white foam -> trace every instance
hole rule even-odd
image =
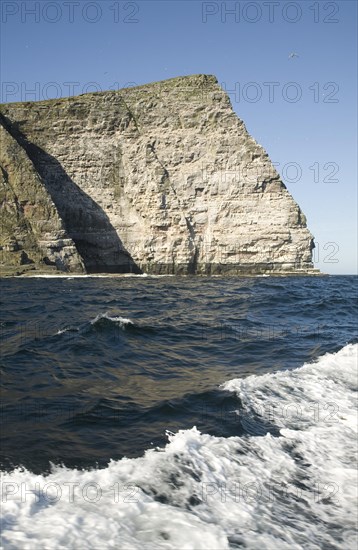
[[[57,273],[55,274],[33,274],[19,275],[23,278],[45,278],[56,279],[60,278],[64,279],[69,280],[76,278],[82,278],[101,277],[105,277],[105,275],[99,275],[77,274],[72,274],[69,277],[69,273]],[[15,276],[18,278],[19,276]]]
[[[357,346],[348,345],[336,354],[327,354],[314,363],[295,370],[233,380],[225,384],[223,389],[236,392],[244,404],[240,419],[255,415],[256,422],[273,426],[280,430],[280,436],[270,435],[223,438],[202,434],[195,428],[168,435],[169,442],[164,449],[147,451],[143,457],[110,462],[106,469],[86,471],[57,467],[47,476],[33,474],[25,469],[3,474],[3,512],[4,518],[3,547],[7,549],[85,549],[89,548],[152,549],[226,549],[235,544],[250,549],[281,550],[333,548],[350,550],[356,545],[353,512],[356,495],[354,462],[356,427],[353,409]],[[331,417],[332,409],[324,409],[325,403],[334,403],[339,407]],[[267,419],[265,415],[269,403],[274,411]],[[300,415],[288,414],[295,407],[302,411]],[[51,494],[58,497],[51,502]]]
[[[68,273],[56,273],[54,274],[28,274],[24,275],[10,276],[16,278],[42,278],[57,279],[61,278],[66,280],[70,280],[80,278],[155,278],[176,277],[172,274],[164,274],[160,275],[143,273],[142,274],[126,273],[107,273],[85,274],[73,274],[69,275]]]
[[[128,273],[120,275],[123,277],[130,278],[159,278],[174,277],[177,275],[171,274],[151,274],[145,273],[139,274]]]
[[[60,335],[69,331],[71,329],[69,328],[65,328],[63,329],[59,329],[56,334],[56,335]]]
[[[70,280],[77,278],[101,278],[136,277],[147,277],[147,274],[139,274],[141,275],[126,273],[104,273],[82,274],[71,274],[67,273],[42,274],[32,274],[20,275],[20,277],[25,278],[52,278],[56,279],[60,278]]]
[[[91,322],[92,326],[93,325],[102,319],[106,319],[113,322],[117,324],[122,328],[124,328],[129,325],[134,325],[133,321],[131,319],[122,317],[120,316],[110,316],[107,311],[106,313],[102,314],[98,314]]]

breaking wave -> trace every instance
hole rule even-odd
[[[336,353],[325,354],[316,361],[296,369],[232,380],[225,383],[220,389],[233,393],[238,402],[237,415],[246,432],[243,436],[219,437],[201,433],[196,427],[167,434],[169,442],[165,447],[147,450],[142,457],[112,461],[103,469],[80,470],[54,465],[50,474],[35,475],[26,469],[18,468],[2,475],[3,529],[2,540],[3,548],[54,549],[116,548],[135,549],[226,549],[243,547],[249,549],[350,549],[356,547],[357,541],[353,514],[356,498],[356,380],[357,344],[349,344]],[[112,322],[124,327],[132,326],[130,319],[100,315],[92,323]]]
[[[94,326],[104,325],[113,323],[124,329],[125,328],[130,326],[134,326],[134,324],[132,320],[119,316],[111,316],[107,313],[103,313],[105,314],[100,314],[95,317],[96,318],[91,321],[91,325]]]

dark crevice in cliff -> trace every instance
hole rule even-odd
[[[167,169],[164,164],[159,158],[156,152],[155,147],[155,140],[149,147],[156,160],[160,165],[163,170],[162,183],[167,181],[176,199],[184,217],[188,229],[189,237],[190,247],[192,251],[192,256],[188,264],[187,269],[188,274],[193,274],[193,275],[197,273],[199,253],[199,248],[196,243],[196,237],[194,228],[189,217],[185,213],[180,200],[174,187],[170,179],[169,171]]]
[[[133,120],[135,126],[138,133],[139,133],[139,126],[136,118],[132,111],[129,107],[128,105],[122,96],[120,97],[128,112],[130,116],[130,119]]]
[[[30,142],[20,130],[17,124],[13,123],[5,117],[0,114],[0,121],[4,127],[27,153],[56,207],[68,234],[74,242],[78,252],[82,257],[87,273],[125,273],[129,272],[141,273],[140,269],[131,257],[129,253],[124,247],[108,217],[101,207],[90,197],[79,188],[66,172],[58,160],[36,145]]]
[[[199,249],[195,242],[195,231],[191,222],[189,218],[185,217],[186,224],[189,232],[190,240],[192,249],[194,252],[188,266],[188,273],[191,274],[196,274],[198,265]]]

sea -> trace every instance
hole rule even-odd
[[[351,550],[357,547],[357,335],[357,276],[235,278],[231,277],[105,276],[67,277],[1,278],[1,373],[2,393],[1,416],[1,549],[12,549],[222,550],[239,548],[254,550]]]

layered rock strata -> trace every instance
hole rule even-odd
[[[134,272],[189,274],[235,273],[239,274],[313,272],[312,257],[313,240],[302,212],[282,182],[265,151],[248,133],[243,123],[233,111],[229,98],[213,76],[195,75],[127,89],[39,102],[1,105],[1,171],[2,175],[1,224],[6,228],[1,241],[3,267],[29,262],[37,269],[50,264],[56,270],[109,273]]]

